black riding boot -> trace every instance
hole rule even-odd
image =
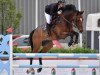
[[[50,37],[51,33],[50,31],[51,29],[51,24],[47,24],[46,27],[47,32]]]

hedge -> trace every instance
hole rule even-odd
[[[82,48],[84,47],[80,48],[82,47],[78,47],[74,49],[66,49],[60,48],[62,49],[54,48],[51,49],[47,52],[50,53],[98,53],[98,51],[96,50],[92,50],[89,48]],[[23,49],[15,47],[13,49],[14,54],[15,53],[31,53],[31,48],[25,49]]]

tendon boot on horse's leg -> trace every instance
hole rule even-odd
[[[70,42],[68,44],[69,48],[73,43],[73,39],[71,38]]]
[[[75,32],[76,37],[75,40],[74,44],[78,44],[78,41],[79,33]]]
[[[39,58],[39,64],[42,65],[42,58]],[[42,68],[40,68],[38,69],[37,70],[38,73],[41,72]]]
[[[68,44],[69,47],[73,44],[74,40],[73,42],[73,37],[74,37],[71,33],[70,38],[70,42]]]
[[[33,68],[29,68],[27,71],[27,74],[35,72],[34,71],[34,69]],[[32,65],[32,62],[33,58],[30,58],[30,65]]]

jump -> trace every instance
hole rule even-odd
[[[32,51],[30,52],[35,53],[45,53],[49,51],[53,46],[53,42],[51,41],[56,40],[64,39],[74,33],[73,27],[75,24],[80,31],[81,32],[83,31],[82,27],[83,17],[82,18],[83,11],[74,11],[64,8],[63,12],[60,12],[60,15],[59,13],[56,15],[52,17],[52,23],[51,23],[52,25],[50,29],[48,30],[46,30],[46,28],[49,29],[45,26],[47,25],[42,25],[33,30],[30,34],[30,43]],[[42,58],[39,58],[39,64],[42,65]],[[29,68],[31,69],[27,70],[27,73],[30,73],[33,68]],[[41,72],[42,68],[39,68],[37,71],[38,73]],[[33,58],[31,58],[30,61],[30,65],[32,65],[32,62]]]

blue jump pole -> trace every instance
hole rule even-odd
[[[23,53],[25,54],[21,53],[15,53],[13,54],[14,58],[99,58],[100,56],[100,54],[65,54],[51,53]]]
[[[13,65],[14,68],[99,68],[99,66],[89,65]]]

